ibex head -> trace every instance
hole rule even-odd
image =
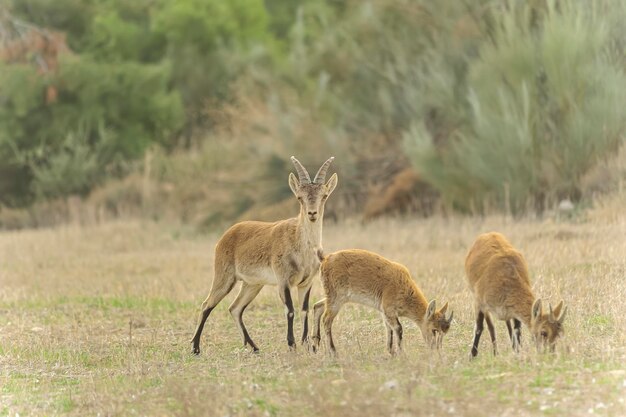
[[[554,352],[557,339],[560,337],[563,331],[563,323],[568,307],[564,307],[563,299],[553,310],[550,304],[548,313],[544,313],[541,299],[537,299],[533,304],[530,330],[535,339],[537,350],[539,351],[548,349],[552,352]]]
[[[436,300],[431,300],[428,306],[420,327],[424,338],[427,344],[433,349],[441,349],[443,337],[449,330],[453,319],[453,311],[446,319],[446,314],[448,307],[448,301],[438,310],[436,308]]]
[[[313,181],[312,182],[307,171],[297,159],[292,156],[291,160],[295,167],[298,174],[298,178],[291,172],[289,176],[289,185],[292,191],[299,201],[301,208],[301,214],[311,222],[316,222],[318,218],[323,218],[324,207],[326,200],[336,187],[338,178],[336,172],[325,184],[325,179],[328,168],[335,157],[329,158],[319,169]]]

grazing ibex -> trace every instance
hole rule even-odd
[[[497,352],[495,330],[491,317],[491,313],[498,319],[505,320],[514,351],[518,351],[521,344],[521,324],[524,323],[529,329],[535,340],[537,349],[548,348],[554,352],[556,340],[561,334],[567,307],[563,308],[563,300],[553,310],[550,304],[548,313],[544,313],[541,300],[534,297],[530,283],[527,264],[521,253],[514,248],[501,233],[484,233],[478,237],[469,251],[465,263],[466,277],[474,297],[474,305],[476,316],[475,332],[470,359],[478,354],[478,346],[483,327],[483,321],[486,321],[493,346],[494,356]]]
[[[387,332],[387,347],[390,354],[394,354],[394,336],[396,341],[396,353],[401,352],[402,328],[398,318],[407,317],[417,324],[427,344],[432,348],[441,349],[444,334],[449,330],[453,315],[445,317],[448,306],[447,302],[437,312],[435,299],[428,303],[422,292],[413,280],[407,268],[400,264],[390,261],[379,255],[365,250],[352,249],[339,251],[324,257],[320,250],[319,256],[322,262],[321,269],[321,280],[326,298],[314,304],[314,322],[313,349],[317,350],[320,340],[320,319],[323,314],[327,348],[330,354],[335,356],[336,352],[332,337],[332,323],[343,304],[350,302],[362,304],[376,309],[381,312]]]
[[[294,286],[298,288],[298,295],[303,315],[303,343],[307,342],[308,324],[309,296],[313,278],[318,272],[320,262],[316,252],[321,251],[322,239],[322,224],[325,202],[337,185],[337,174],[333,174],[329,181],[325,183],[326,172],[334,158],[329,158],[319,169],[312,182],[306,170],[296,158],[292,156],[291,160],[298,174],[298,179],[290,172],[288,184],[300,203],[300,213],[297,217],[272,223],[252,221],[240,222],[228,229],[218,242],[215,249],[214,277],[210,293],[202,305],[202,311],[199,324],[192,340],[194,354],[200,354],[200,339],[204,325],[210,313],[223,298],[232,290],[237,281],[242,281],[241,289],[229,309],[239,328],[245,345],[249,345],[254,352],[258,351],[256,344],[252,341],[242,320],[243,313],[248,305],[258,294],[264,285],[277,285],[280,297],[286,308],[287,324],[287,340],[290,348],[296,348],[293,330],[294,310],[290,289]]]

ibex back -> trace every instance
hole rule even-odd
[[[302,342],[307,343],[309,298],[313,278],[318,273],[320,264],[317,254],[322,245],[322,225],[325,202],[337,185],[337,174],[333,174],[329,181],[325,183],[325,179],[328,168],[334,158],[329,158],[319,169],[312,182],[306,170],[295,157],[290,157],[298,174],[298,179],[291,173],[289,177],[289,185],[300,204],[300,212],[297,217],[272,223],[251,221],[238,223],[228,229],[216,245],[213,283],[209,295],[203,303],[199,323],[192,341],[194,354],[200,354],[200,340],[204,325],[210,313],[217,305],[234,287],[237,281],[242,281],[240,292],[229,309],[242,335],[244,346],[249,345],[255,353],[259,349],[251,338],[242,320],[244,310],[265,285],[277,285],[280,297],[285,306],[287,319],[287,340],[290,348],[296,348],[293,330],[294,309],[290,288],[297,287],[299,300],[303,314],[303,329]]]

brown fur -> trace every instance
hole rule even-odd
[[[213,308],[229,293],[238,281],[242,282],[241,290],[229,309],[239,328],[245,345],[249,345],[254,351],[258,349],[247,332],[242,320],[243,311],[265,285],[277,285],[281,299],[285,303],[288,325],[287,338],[290,348],[294,348],[293,326],[294,310],[290,289],[297,286],[299,299],[303,313],[303,343],[308,341],[308,301],[313,278],[317,274],[320,263],[316,252],[321,251],[322,223],[326,199],[333,191],[337,183],[337,174],[333,175],[327,183],[301,183],[294,175],[290,174],[289,185],[300,203],[300,212],[298,217],[271,223],[255,221],[244,221],[236,224],[226,231],[217,244],[215,250],[214,278],[210,292],[203,304],[199,324],[193,339],[193,353],[200,354],[200,339],[204,324]]]
[[[407,268],[400,264],[390,261],[379,255],[365,250],[353,249],[335,252],[324,258],[322,254],[317,254],[323,259],[321,269],[321,280],[326,298],[314,306],[314,325],[315,333],[313,337],[314,349],[318,346],[320,339],[320,320],[323,312],[323,318],[329,351],[334,354],[335,350],[331,334],[332,321],[343,305],[350,302],[366,305],[381,311],[387,330],[389,352],[393,354],[393,336],[396,336],[396,351],[401,351],[402,328],[398,320],[399,317],[406,317],[414,321],[419,327],[427,343],[432,347],[440,347],[442,338],[449,328],[452,316],[446,320],[447,302],[439,311],[435,310],[436,304],[434,300],[428,303],[422,292],[413,280]]]
[[[483,316],[487,323],[493,344],[494,354],[496,353],[495,333],[491,316],[506,322],[514,349],[518,351],[521,334],[520,323],[526,324],[539,346],[545,345],[554,350],[554,345],[562,330],[562,324],[566,309],[562,311],[563,305],[562,300],[555,310],[548,313],[542,311],[541,300],[535,300],[531,287],[527,264],[523,256],[499,233],[484,233],[478,237],[469,251],[465,261],[466,278],[474,297],[474,305],[477,318],[475,337],[471,355],[476,356],[482,325]],[[516,335],[512,331],[512,325],[515,325]]]

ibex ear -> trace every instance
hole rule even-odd
[[[436,300],[431,300],[429,304],[428,305],[427,310],[425,314],[425,320],[429,320],[433,315],[435,313],[436,307]]]
[[[327,194],[331,194],[334,190],[337,185],[338,179],[338,177],[336,173],[334,173],[325,185],[327,192]]]
[[[294,174],[290,172],[289,177],[289,184],[290,188],[295,195],[297,195],[297,193],[300,187],[300,184],[298,180]]]
[[[447,310],[448,306],[448,302],[447,301],[439,311],[439,313],[440,313],[445,316],[445,314]]]
[[[536,319],[542,315],[542,304],[541,299],[536,299],[532,307],[532,318],[535,319]]]
[[[565,306],[563,310],[560,315],[561,316],[556,316],[558,317],[557,320],[560,324],[563,324],[565,316],[566,316],[567,310],[567,306]]]
[[[454,312],[452,311],[448,319],[447,320],[448,324],[452,324],[451,323],[453,319],[453,314]]]
[[[558,319],[561,313],[562,308],[564,304],[563,300],[561,300],[559,304],[554,308],[553,313],[554,317]]]

